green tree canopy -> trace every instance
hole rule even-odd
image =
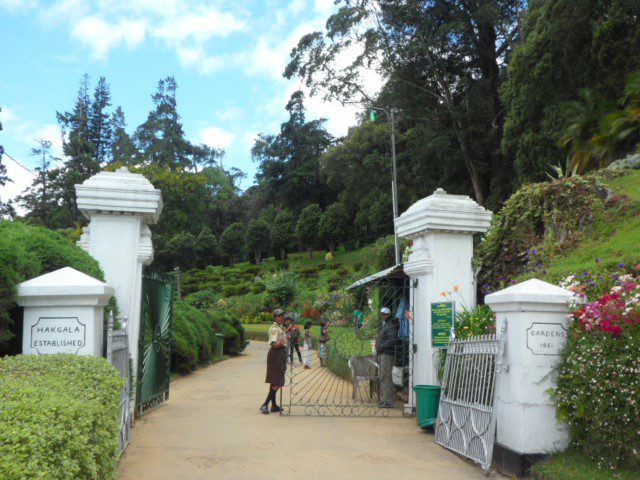
[[[291,60],[285,71],[285,77],[299,76],[313,93],[344,102],[399,107],[405,116],[422,119],[440,135],[445,135],[455,143],[465,169],[467,183],[479,203],[485,204],[491,196],[500,199],[509,191],[510,163],[502,155],[500,148],[504,110],[499,95],[501,80],[500,65],[505,63],[518,37],[517,21],[519,3],[508,0],[425,2],[401,2],[378,0],[339,0],[340,10],[328,19],[325,32],[313,32],[303,36],[291,53]],[[372,68],[388,79],[377,99],[365,90],[366,79]],[[350,63],[344,64],[344,53],[355,49],[359,52]]]
[[[330,253],[333,254],[337,243],[345,239],[348,233],[349,218],[346,210],[341,203],[334,203],[327,208],[322,215],[318,228],[318,236],[326,245]]]
[[[640,31],[636,22],[640,15],[640,3],[634,0],[585,0],[581,1],[563,0],[531,0],[522,27],[524,40],[515,50],[509,63],[508,78],[501,91],[507,111],[502,148],[507,157],[514,159],[519,181],[525,182],[543,179],[550,166],[558,163],[566,156],[558,145],[563,125],[563,109],[566,102],[578,100],[582,89],[587,88],[595,95],[614,100],[622,96],[626,75],[640,67]]]
[[[198,266],[202,268],[216,263],[220,256],[220,249],[218,240],[209,227],[205,225],[196,238],[195,243],[195,250]]]
[[[246,244],[247,248],[254,256],[255,263],[258,265],[261,261],[261,257],[262,253],[268,251],[270,247],[270,231],[269,224],[263,220],[259,219],[255,219],[248,223],[246,234]]]
[[[296,233],[301,243],[303,244],[307,251],[309,258],[312,258],[312,248],[318,241],[318,226],[322,216],[322,210],[318,204],[311,204],[304,208],[300,213],[296,226]]]
[[[306,121],[303,101],[304,97],[301,91],[295,91],[286,106],[289,117],[288,121],[281,125],[280,132],[276,135],[259,134],[251,151],[253,159],[259,163],[256,179],[260,193],[268,203],[299,211],[302,207],[311,203],[326,204],[329,191],[321,176],[319,161],[322,154],[333,143],[333,138],[324,127],[324,119]]]
[[[289,249],[292,248],[296,241],[296,236],[295,231],[296,225],[293,213],[289,210],[285,209],[277,214],[271,226],[271,231],[270,235],[271,241],[271,245],[275,252],[279,255],[280,259],[286,258],[286,254]]]
[[[225,229],[220,238],[220,247],[223,254],[228,258],[231,265],[235,263],[239,256],[243,253],[245,245],[245,227],[243,223],[239,222],[235,222]]]

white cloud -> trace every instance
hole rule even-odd
[[[181,65],[185,67],[195,67],[201,74],[206,75],[214,73],[224,67],[227,63],[224,57],[215,55],[209,56],[203,47],[177,47],[176,51]]]
[[[136,47],[145,39],[146,23],[141,20],[120,19],[114,23],[110,23],[97,16],[88,16],[81,19],[73,28],[71,33],[73,37],[79,40],[83,45],[91,50],[94,58],[99,59],[104,59],[110,50],[121,45],[124,45],[131,49]]]
[[[11,11],[24,10],[32,8],[37,4],[34,0],[0,0],[0,8]]]
[[[241,108],[237,107],[229,107],[216,111],[216,118],[223,122],[235,122],[241,120],[244,116],[244,112]]]
[[[7,167],[7,174],[11,182],[6,183],[3,187],[0,187],[0,200],[4,201],[13,200],[22,193],[27,188],[31,185],[36,174],[20,164],[17,163],[6,156],[3,156],[2,163]],[[17,213],[23,216],[26,212],[17,206],[16,207]]]
[[[0,112],[0,123],[2,123],[5,130],[16,121],[20,118],[9,108],[3,106]]]
[[[221,148],[226,149],[236,140],[236,134],[218,127],[212,126],[210,127],[203,128],[198,131],[198,136],[199,142],[215,148]]]
[[[203,9],[192,12],[187,12],[175,18],[169,18],[153,30],[152,34],[157,37],[162,38],[170,42],[174,42],[178,43],[190,40],[201,43],[215,36],[226,37],[231,33],[240,31],[246,29],[246,22],[238,19],[231,12],[222,12],[214,8]]]
[[[294,15],[299,14],[305,9],[307,3],[306,0],[294,0],[289,2],[288,10]]]

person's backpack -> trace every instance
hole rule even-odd
[[[300,331],[299,326],[296,325],[292,330],[291,334],[291,338],[293,341],[297,341],[300,336]]]

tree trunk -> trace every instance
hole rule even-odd
[[[282,261],[283,260],[287,259],[286,258],[286,252],[284,247],[281,247],[280,252]]]
[[[310,259],[314,258],[312,256],[312,250],[311,246],[307,246],[307,255],[309,259]]]
[[[255,251],[257,252],[254,252],[255,263],[256,265],[260,265],[261,261],[261,252],[259,251]]]
[[[456,121],[457,128],[456,134],[463,156],[464,163],[469,175],[470,180],[474,191],[475,199],[479,205],[484,206],[486,201],[482,180],[477,170],[475,162],[467,148],[467,146],[462,133],[462,126]]]

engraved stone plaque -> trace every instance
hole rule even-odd
[[[567,341],[567,330],[561,323],[550,323],[534,322],[526,331],[527,334],[526,341],[527,348],[531,351],[533,355],[559,355],[562,350],[565,346]]]
[[[31,335],[30,346],[40,354],[68,353],[77,354],[81,348],[85,346],[86,342],[86,325],[80,322],[77,317],[40,317],[36,323],[31,327]]]

